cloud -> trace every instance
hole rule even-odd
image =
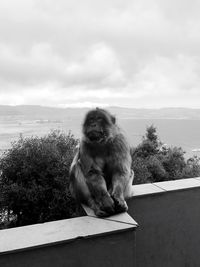
[[[5,86],[11,83],[23,86],[28,89],[30,85],[34,86],[39,84],[44,85],[51,82],[56,83],[58,87],[64,87],[80,85],[87,86],[87,88],[91,88],[95,89],[107,86],[114,87],[121,87],[126,82],[117,57],[112,49],[103,43],[97,44],[89,48],[82,57],[77,60],[69,62],[58,55],[55,52],[49,44],[41,43],[34,45],[28,53],[24,54],[20,51],[15,50],[11,47],[3,45],[0,45],[0,80]]]
[[[89,88],[91,85],[94,89],[99,88],[104,88],[105,86],[116,87],[122,87],[126,81],[118,59],[116,55],[112,49],[108,46],[103,43],[98,43],[100,44],[96,44],[89,49],[83,57],[82,59],[77,62],[73,62],[67,66],[65,70],[66,78],[67,83],[70,79],[72,84],[87,84]]]
[[[190,91],[197,89],[200,82],[199,71],[200,65],[199,59],[194,58],[182,55],[178,55],[172,58],[164,57],[156,57],[152,60],[141,67],[141,68],[135,76],[133,82],[135,87],[143,88],[144,92],[152,94],[160,93],[168,95],[169,94],[173,94],[173,92]]]
[[[33,45],[28,53],[23,53],[20,49],[14,48],[8,45],[0,45],[0,79],[6,85],[6,81],[8,86],[11,84],[24,86],[44,83],[58,79],[60,75],[60,71],[64,66],[63,60],[54,54],[49,44],[40,44]]]
[[[196,99],[200,97],[199,89],[200,85],[200,49],[200,19],[199,15],[200,7],[199,1],[179,0],[172,1],[156,0],[124,1],[120,0],[106,1],[88,0],[84,1],[76,0],[72,1],[34,0],[7,0],[0,3],[0,103],[60,105],[76,105],[76,103],[111,105],[136,106],[168,106],[172,105],[198,107],[199,105]]]

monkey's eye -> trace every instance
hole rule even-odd
[[[98,117],[97,120],[99,122],[103,121],[102,120],[102,118]]]
[[[89,119],[88,122],[90,124],[92,124],[96,121],[93,119]]]

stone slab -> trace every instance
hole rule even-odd
[[[168,191],[181,190],[191,188],[200,187],[200,180],[193,178],[190,178],[186,179],[181,179],[177,180],[167,181],[155,183],[153,184],[156,185],[163,189],[163,190]]]
[[[19,250],[46,245],[50,245],[54,243],[65,242],[78,238],[86,238],[91,237],[94,235],[104,235],[110,233],[125,230],[132,229],[136,226],[129,224],[123,224],[115,221],[98,219],[94,217],[85,216],[83,217],[63,220],[21,227],[3,230],[0,231],[0,253],[3,253],[11,251]]]

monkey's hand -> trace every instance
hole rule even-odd
[[[114,185],[114,186],[111,191],[110,193],[115,205],[115,213],[117,213],[124,212],[128,210],[128,207],[126,202],[124,198],[123,192],[121,184],[120,184],[118,180]]]

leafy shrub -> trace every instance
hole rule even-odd
[[[188,159],[187,162],[186,167],[184,169],[184,177],[189,178],[193,177],[197,177],[200,176],[200,158],[196,156],[193,157]]]
[[[185,152],[181,148],[175,147],[165,147],[159,139],[156,132],[156,128],[153,126],[149,126],[151,127],[147,127],[147,131],[145,136],[140,144],[136,148],[132,149],[132,166],[135,173],[135,177],[134,182],[135,184],[152,182],[156,182],[184,178],[200,176],[200,159],[197,157],[193,157],[186,161],[184,157]]]
[[[173,180],[178,179],[185,178],[184,174],[184,170],[187,164],[186,163],[184,156],[185,152],[179,147],[169,147],[168,149],[163,152],[162,149],[159,155],[159,158],[163,166],[167,173],[166,180]],[[192,173],[192,177],[194,177]]]
[[[40,138],[38,137],[25,138],[21,137],[17,142],[13,143],[11,148],[5,152],[0,160],[0,228],[38,223],[66,218],[70,218],[77,215],[81,215],[81,213],[77,213],[77,205],[72,199],[68,190],[69,178],[69,170],[78,142],[70,132],[67,135],[58,131],[54,131],[46,136]],[[132,148],[132,164],[135,174],[134,184],[136,184],[161,181],[200,176],[200,159],[196,156],[186,161],[184,157],[184,152],[181,148],[164,146],[158,137],[154,126],[149,126],[141,143],[136,148]]]
[[[5,152],[0,161],[0,168],[1,172],[0,179],[1,192],[0,205],[1,210],[11,211],[15,219],[15,225],[18,226],[72,217],[75,213],[76,206],[72,199],[68,190],[68,185],[69,181],[68,176],[69,170],[74,154],[75,148],[78,144],[78,140],[74,138],[71,133],[65,134],[58,131],[52,131],[49,135],[42,137],[20,138],[17,142],[13,143],[11,148]]]

